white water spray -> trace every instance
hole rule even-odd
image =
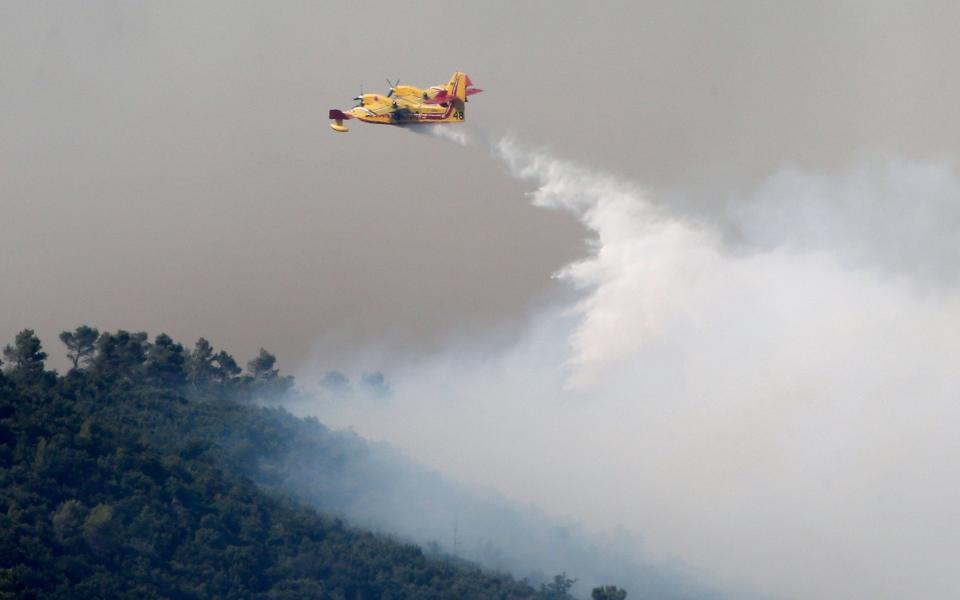
[[[592,253],[558,274],[583,292],[579,303],[538,317],[521,343],[497,352],[456,349],[393,375],[395,398],[382,406],[346,405],[323,417],[398,445],[421,460],[459,478],[493,487],[514,499],[574,517],[599,530],[621,527],[645,535],[647,554],[680,558],[719,575],[795,598],[857,598],[952,597],[960,594],[951,559],[960,552],[960,479],[952,465],[960,450],[955,358],[960,350],[960,295],[949,277],[922,294],[911,275],[925,259],[916,246],[935,248],[956,237],[958,181],[946,167],[880,162],[834,177],[791,172],[787,187],[781,174],[732,212],[747,247],[730,252],[715,229],[693,225],[650,204],[635,186],[523,147],[507,137],[489,146],[513,176],[535,183],[532,200],[538,206],[569,211],[596,235]],[[890,262],[889,238],[857,225],[861,219],[884,220],[877,207],[902,214],[900,235],[915,262]],[[933,256],[940,270],[955,272],[957,265]],[[815,205],[819,221],[790,217],[808,212]],[[453,142],[470,144],[470,135],[456,133]]]

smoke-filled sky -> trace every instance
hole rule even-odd
[[[320,399],[300,410],[401,446],[420,459],[462,479],[496,488],[516,501],[543,506],[603,531],[627,530],[644,536],[635,559],[681,558],[707,572],[785,598],[875,598],[954,597],[959,591],[951,566],[960,549],[960,480],[953,465],[960,452],[955,360],[960,350],[960,291],[955,284],[956,201],[960,198],[960,179],[945,165],[883,160],[858,164],[836,177],[785,169],[736,206],[725,225],[740,232],[736,243],[726,242],[723,229],[672,216],[631,183],[521,146],[508,138],[494,141],[491,151],[516,177],[534,184],[533,204],[574,214],[597,236],[591,255],[564,268],[559,277],[584,293],[580,301],[536,314],[519,342],[496,349],[466,344],[396,370],[393,398],[369,402]],[[874,222],[878,213],[903,216],[895,236]]]
[[[519,200],[523,188],[477,152],[453,152],[402,131],[358,126],[350,135],[336,136],[325,127],[328,107],[348,107],[361,84],[375,91],[391,76],[420,86],[445,81],[454,69],[464,69],[486,92],[470,105],[468,122],[489,131],[512,130],[519,138],[671,194],[674,206],[698,206],[697,217],[708,219],[733,191],[748,193],[784,165],[834,172],[864,153],[884,151],[915,159],[950,159],[960,138],[955,114],[960,88],[951,72],[960,49],[954,27],[960,14],[953,3],[905,3],[629,2],[408,3],[386,9],[379,3],[142,2],[5,2],[0,7],[0,267],[6,283],[0,293],[0,333],[5,340],[22,327],[35,327],[48,339],[77,324],[167,331],[178,338],[206,337],[246,358],[264,344],[293,369],[321,336],[338,349],[385,341],[399,352],[433,349],[453,331],[474,332],[523,313],[532,300],[557,292],[548,275],[585,251],[582,228],[564,215],[535,210]]]
[[[8,3],[0,10],[0,337],[33,326],[54,350],[56,332],[79,324],[166,332],[188,341],[201,335],[245,358],[263,344],[309,383],[327,368],[385,369],[396,392],[386,403],[314,409],[334,421],[393,443],[445,472],[599,528],[621,527],[644,535],[647,553],[678,558],[715,575],[795,598],[953,597],[960,594],[951,569],[960,539],[956,370],[960,320],[960,179],[956,167],[960,7],[952,3],[849,2],[413,3],[144,3]],[[458,68],[486,91],[472,100],[460,140],[358,124],[345,136],[326,129],[326,109],[349,106],[358,89],[383,89],[386,76],[419,86],[443,82]]]

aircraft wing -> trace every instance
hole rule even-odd
[[[410,94],[406,94],[404,95],[396,95],[392,98],[399,108],[404,108],[414,110],[421,105],[428,102],[422,98],[422,95]]]
[[[415,101],[423,99],[422,94],[415,91],[410,91],[404,90],[402,91],[398,91],[393,95],[393,99],[401,99],[409,101]]]
[[[369,107],[362,107],[366,110],[373,115],[380,116],[394,112],[396,109],[390,104],[382,104],[377,106]]]

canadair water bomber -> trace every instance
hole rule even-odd
[[[347,132],[348,130],[343,121],[355,118],[363,122],[393,125],[403,125],[464,122],[465,116],[465,104],[470,96],[483,91],[473,87],[470,78],[462,72],[455,72],[447,84],[422,89],[408,85],[400,85],[399,80],[393,83],[387,80],[390,90],[385,94],[361,94],[353,99],[359,103],[347,111],[332,108],[329,112],[329,118],[333,121],[330,126],[335,132]]]

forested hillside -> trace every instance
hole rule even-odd
[[[293,387],[292,379],[278,375],[273,355],[263,350],[243,372],[232,357],[201,339],[190,351],[164,334],[150,341],[145,333],[102,333],[83,327],[60,336],[73,366],[65,376],[45,369],[46,354],[32,331],[26,329],[4,350],[0,395],[0,598],[495,598],[567,599],[573,581],[564,574],[536,587],[503,574],[486,572],[474,565],[354,528],[335,516],[319,513],[284,494],[280,484],[290,471],[288,445],[308,442],[314,460],[328,462],[330,473],[347,466],[342,454],[357,438],[329,431],[316,421],[302,421],[276,409],[259,408],[251,403],[252,398],[284,394]],[[344,495],[343,478],[334,478],[327,489],[315,482],[311,496]],[[623,590],[611,587],[594,590],[594,598],[623,598]],[[290,435],[297,428],[309,429],[311,436]]]

